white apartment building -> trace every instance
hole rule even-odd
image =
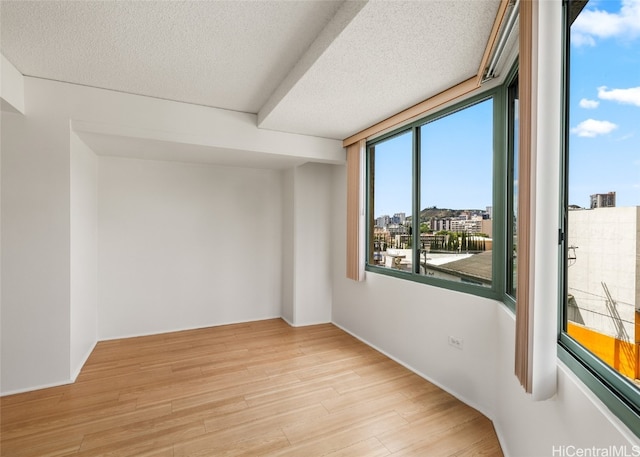
[[[640,288],[637,283],[640,276],[640,227],[638,223],[640,216],[640,207],[607,207],[584,210],[568,211],[568,267],[569,320],[595,331],[631,343],[635,342],[635,313],[640,304]]]
[[[483,222],[482,216],[475,215],[470,218],[465,217],[453,218],[451,221],[451,231],[458,232],[474,234],[480,233],[482,232]]]

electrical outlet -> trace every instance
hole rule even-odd
[[[452,336],[448,336],[448,341],[449,345],[458,349],[461,350],[463,349],[463,339],[458,337]]]

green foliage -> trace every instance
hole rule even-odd
[[[486,243],[485,238],[479,235],[474,235],[464,232],[454,232],[443,230],[435,233],[429,244],[431,252],[443,251],[458,252],[476,252],[486,250]]]

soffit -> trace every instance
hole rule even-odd
[[[232,149],[162,140],[157,140],[146,138],[135,138],[119,135],[105,134],[86,132],[76,132],[82,141],[97,155],[104,156],[143,159],[237,167],[248,167],[264,169],[285,169],[304,164],[308,160],[300,157],[262,153],[254,151]]]

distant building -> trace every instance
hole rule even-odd
[[[434,217],[430,221],[430,228],[434,231],[436,232],[441,231],[447,231],[451,230],[451,220],[450,218],[440,219]]]
[[[590,207],[591,209],[607,207],[616,207],[616,192],[610,192],[605,194],[594,194],[590,196]]]
[[[471,216],[470,218],[467,216],[463,216],[456,218],[452,218],[451,223],[451,231],[456,232],[463,233],[476,234],[482,232],[482,223],[483,221],[482,216]]]
[[[391,219],[388,215],[384,215],[377,218],[376,219],[375,225],[376,227],[385,228],[390,224],[391,220]]]
[[[393,238],[397,235],[409,235],[409,229],[407,226],[399,224],[390,224],[387,228],[387,230]]]
[[[394,224],[404,224],[406,220],[406,213],[395,213],[391,219],[391,222]]]
[[[492,219],[483,219],[481,225],[481,227],[480,232],[487,235],[488,235],[490,239],[493,235],[492,234]]]

